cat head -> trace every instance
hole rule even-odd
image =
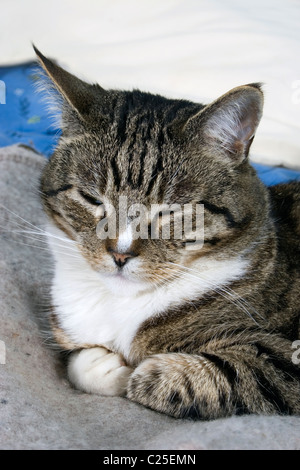
[[[195,266],[204,270],[210,260],[225,259],[242,255],[249,246],[264,222],[266,211],[266,192],[248,161],[249,150],[262,114],[263,96],[259,83],[236,87],[207,106],[184,100],[176,100],[138,91],[105,90],[98,85],[89,84],[66,71],[35,49],[41,65],[48,76],[61,112],[62,135],[57,148],[47,164],[41,180],[42,201],[51,222],[75,242],[83,258],[112,288],[138,291],[169,282],[180,274],[182,267]]]

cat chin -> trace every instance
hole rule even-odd
[[[143,282],[136,280],[131,279],[122,274],[118,273],[114,274],[107,274],[99,273],[101,280],[105,286],[112,294],[120,296],[125,297],[135,296],[141,294],[143,292],[149,291],[150,287],[149,283]]]

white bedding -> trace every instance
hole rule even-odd
[[[264,82],[265,98],[265,113],[252,149],[252,159],[257,162],[283,165],[300,169],[300,0],[97,0],[53,0],[49,1],[25,0],[0,0],[1,27],[0,32],[1,56],[0,63],[6,65],[34,58],[31,41],[45,54],[58,59],[60,63],[83,78],[99,82],[103,87],[136,88],[164,94],[170,97],[180,97],[208,103],[234,86],[251,82]]]

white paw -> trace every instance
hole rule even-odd
[[[84,349],[71,355],[68,366],[68,374],[70,382],[78,389],[88,393],[112,396],[123,396],[126,392],[127,385],[132,369],[124,364],[122,357],[118,354],[112,352],[103,347],[94,347],[96,348]]]

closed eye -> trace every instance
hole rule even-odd
[[[93,196],[88,194],[83,191],[80,190],[79,192],[82,197],[89,203],[95,206],[99,206],[103,205],[103,202],[97,198]]]

